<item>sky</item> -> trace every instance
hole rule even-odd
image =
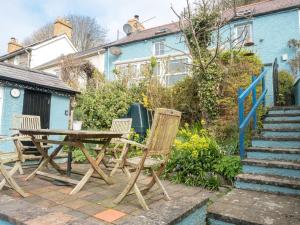
[[[140,16],[140,21],[144,21],[153,17],[156,17],[143,24],[147,28],[160,25],[167,23],[176,21],[177,19],[175,15],[170,8],[171,4],[179,12],[185,7],[185,0],[0,0],[0,55],[6,54],[7,48],[7,44],[11,36],[14,37],[21,42],[28,36],[40,27],[49,22],[54,22],[57,17],[61,17],[70,14],[84,15],[94,17],[100,25],[108,30],[107,37],[110,42],[117,38],[117,30],[120,30],[120,38],[123,33],[123,25],[136,14]]]

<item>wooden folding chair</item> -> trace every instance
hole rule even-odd
[[[22,169],[21,162],[25,160],[22,156],[22,152],[20,152],[18,148],[15,148],[15,152],[9,153],[0,152],[0,172],[3,176],[4,177],[2,181],[0,183],[0,189],[1,191],[4,186],[7,186],[13,189],[21,195],[21,196],[26,197],[29,195],[23,191],[21,187],[17,184],[13,177],[14,173],[15,174],[18,170],[20,174],[24,174]],[[4,138],[0,139],[0,141],[15,141],[20,139],[20,137],[6,137],[8,138]],[[10,168],[6,165],[9,163],[10,164],[14,163],[14,165],[9,171],[8,168]]]
[[[22,149],[22,153],[27,156],[25,157],[28,159],[32,158],[33,159],[38,159],[37,155],[39,155],[39,152],[33,144],[32,145],[31,137],[27,136],[27,138],[23,135],[18,132],[18,129],[41,129],[41,125],[40,116],[28,115],[14,115],[13,120],[13,127],[12,127],[15,131],[15,135],[17,135],[22,136],[22,140],[21,142],[19,138],[17,141],[18,141],[18,147]],[[42,147],[48,149],[52,146],[43,144]],[[38,135],[35,137],[38,139],[42,139],[42,136]]]
[[[121,119],[115,119],[112,121],[112,125],[110,129],[110,131],[114,132],[118,132],[123,133],[122,138],[123,139],[128,139],[129,137],[130,132],[132,123],[132,118],[125,118]],[[111,155],[114,159],[118,159],[118,151],[124,151],[127,145],[127,143],[123,143],[120,139],[113,138],[110,143],[114,144],[114,148],[107,148],[105,149],[97,147],[93,150],[99,151],[103,150],[105,155]],[[120,165],[120,164],[119,160],[115,165],[110,174],[110,176],[113,176],[115,172],[116,172]],[[124,145],[122,149],[119,149],[120,145]],[[103,163],[107,168],[107,166],[104,160]]]
[[[142,169],[150,169],[152,177],[151,181],[147,184],[145,189],[143,190],[143,194],[146,194],[152,187],[156,182],[160,188],[163,192],[167,200],[171,200],[166,190],[161,182],[159,178],[165,167],[171,151],[172,145],[176,137],[180,121],[181,116],[181,112],[175,111],[175,110],[159,108],[160,109],[156,109],[152,126],[148,140],[146,146],[132,141],[122,140],[129,145],[134,145],[143,149],[143,156],[125,159],[128,152],[128,148],[127,147],[123,153],[122,151],[123,163],[123,167],[122,168],[124,172],[129,179],[129,181],[127,185],[118,197],[113,202],[117,204],[121,202],[129,193],[133,189],[138,198],[139,202],[145,210],[149,209],[141,192],[136,183],[138,178],[140,174]],[[130,173],[129,166],[134,168],[134,173],[132,174]],[[157,172],[154,170],[158,168]]]

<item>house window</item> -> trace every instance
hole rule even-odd
[[[18,55],[14,57],[14,65],[19,65],[20,63],[20,56]]]
[[[165,53],[165,46],[164,41],[158,41],[160,42],[155,42],[154,45],[154,55],[158,56],[159,55],[164,55]]]
[[[161,63],[159,62],[158,61],[156,65],[153,69],[153,74],[157,76],[160,76],[161,74]]]
[[[187,73],[187,65],[186,65],[188,61],[187,58],[182,58],[184,59],[179,59],[169,60],[167,66],[168,64],[167,70],[168,68],[167,74],[183,74]]]
[[[119,72],[121,76],[129,76],[133,78],[136,78],[138,75],[137,65],[133,64],[122,64],[124,65],[120,65],[116,66],[116,67]]]
[[[248,23],[250,24],[246,24],[240,25],[235,27],[236,41],[239,44],[241,44],[253,42],[252,24]]]

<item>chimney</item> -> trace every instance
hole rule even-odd
[[[8,43],[8,53],[10,53],[18,50],[22,48],[23,48],[23,46],[17,42],[16,38],[12,37],[11,37],[10,41]]]
[[[141,22],[139,20],[139,15],[134,15],[134,18],[129,20],[128,19],[128,24],[131,25],[132,29],[132,32],[140,31],[145,29],[145,28]]]
[[[72,37],[72,26],[70,22],[69,21],[69,20],[59,18],[55,21],[54,26],[54,36],[58,36],[64,34],[66,34],[69,38],[70,40]]]

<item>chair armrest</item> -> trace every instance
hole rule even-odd
[[[120,142],[121,142],[125,144],[127,144],[135,146],[144,149],[142,150],[147,150],[147,146],[136,142],[134,141],[129,140],[122,138],[121,137]]]

